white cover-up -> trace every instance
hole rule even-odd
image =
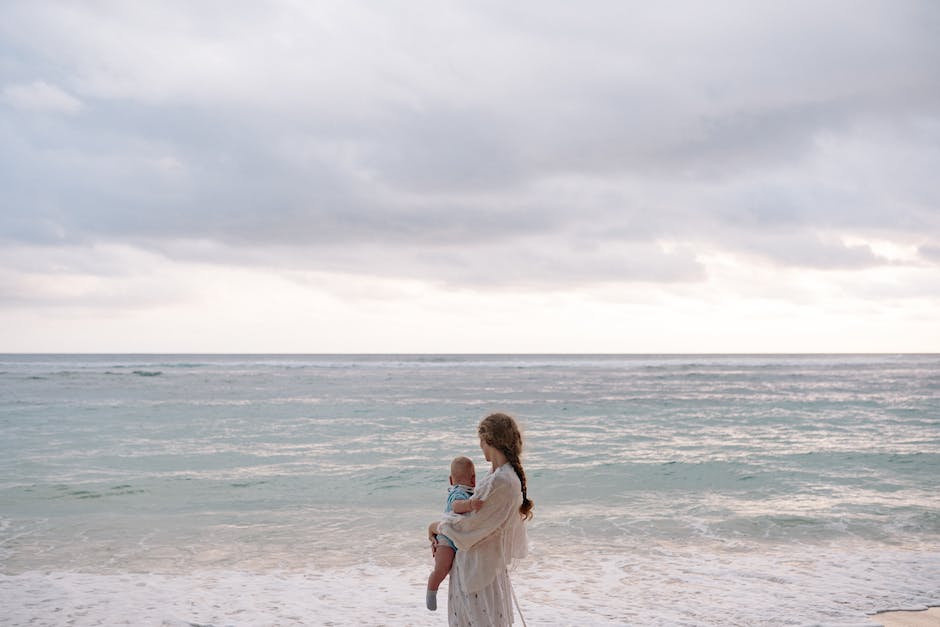
[[[525,557],[527,553],[527,534],[524,520],[518,512],[522,501],[521,484],[511,464],[507,463],[487,474],[477,486],[473,498],[485,500],[485,504],[479,511],[464,515],[446,514],[439,526],[439,532],[448,536],[458,548],[450,574],[448,601],[449,626],[454,627],[485,626],[504,627],[513,623],[512,594],[507,570],[515,559]]]

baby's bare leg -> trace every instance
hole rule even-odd
[[[437,609],[437,601],[436,597],[439,585],[448,574],[451,568],[455,554],[455,550],[444,544],[438,544],[435,553],[435,566],[429,577],[428,586],[426,593],[426,605],[429,610],[433,611]]]
[[[444,544],[439,544],[435,554],[435,565],[428,579],[428,590],[437,590],[440,584],[448,574],[452,566],[455,555],[455,550]]]

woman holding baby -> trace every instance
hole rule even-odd
[[[437,547],[437,534],[444,534],[458,547],[451,571],[448,592],[448,617],[450,627],[489,625],[496,627],[509,626],[513,621],[512,602],[513,594],[507,570],[514,559],[525,557],[527,550],[527,536],[525,522],[532,517],[533,502],[527,496],[525,473],[521,463],[522,437],[516,421],[508,415],[497,413],[483,419],[478,428],[481,448],[487,461],[491,462],[491,470],[477,485],[471,500],[482,500],[484,505],[465,515],[447,514],[441,519],[430,524],[429,531],[433,554]]]

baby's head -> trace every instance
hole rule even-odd
[[[475,467],[472,460],[466,457],[461,456],[456,458],[451,462],[450,473],[450,485],[463,485],[471,487],[475,487]]]

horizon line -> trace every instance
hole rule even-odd
[[[567,352],[362,352],[358,351],[348,352],[175,352],[148,352],[144,351],[118,352],[68,352],[26,351],[6,352],[0,351],[0,356],[170,356],[174,355],[195,356],[272,356],[299,357],[338,356],[585,356],[636,357],[659,356],[883,356],[894,355],[917,356],[940,356],[940,352],[872,351],[845,352],[841,351],[801,352],[769,352],[765,351],[747,352]]]

